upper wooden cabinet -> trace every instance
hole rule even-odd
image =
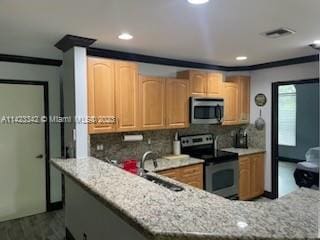
[[[224,125],[232,125],[249,123],[250,119],[250,77],[246,76],[232,76],[226,78],[226,82],[223,83],[223,94],[225,102],[224,103]]]
[[[188,79],[189,79],[190,83],[190,95],[193,96],[201,96],[219,98],[223,97],[222,94],[223,75],[221,73],[217,73],[213,72],[209,73],[201,71],[189,70],[185,71],[179,72],[177,74],[177,78]]]
[[[165,122],[165,78],[155,77],[140,76],[139,79],[140,99],[141,113],[140,111],[141,117],[142,129],[162,129],[166,127]]]
[[[239,109],[240,113],[240,123],[249,123],[250,119],[250,77],[244,76],[240,76],[239,79],[239,93],[240,105]]]
[[[167,79],[166,82],[166,124],[167,128],[185,128],[189,126],[189,80],[177,79]]]
[[[139,112],[138,108],[139,104],[139,86],[137,66],[135,63],[126,62],[120,61],[115,62],[116,78],[116,102],[117,124],[117,131],[128,131],[135,130],[139,128]]]
[[[223,98],[223,75],[220,73],[208,73],[207,86],[207,95],[208,97],[219,98]]]
[[[239,86],[237,82],[225,82],[223,87],[224,97],[224,120],[223,124],[226,125],[234,125],[239,124]]]
[[[177,78],[184,79],[189,79],[190,81],[190,95],[193,96],[206,96],[207,90],[207,77],[208,77],[206,72],[197,71],[193,70],[189,70],[185,71],[179,72],[177,74]]]
[[[252,199],[261,195],[264,193],[264,159],[265,155],[262,153],[250,155],[244,156],[239,157],[239,198],[241,200],[247,200]]]
[[[97,58],[88,58],[88,116],[110,116],[116,117],[115,102],[115,70],[114,63],[112,60]],[[110,124],[97,123],[95,124],[89,124],[89,133],[98,133],[111,132],[115,131],[115,124]]]
[[[101,117],[115,117],[117,123],[113,124],[107,124],[101,123],[89,124],[89,134],[113,132],[118,131],[130,131],[139,129],[138,106],[138,88],[137,65],[133,63],[121,61],[117,61],[101,58],[88,57],[88,112],[90,116]]]

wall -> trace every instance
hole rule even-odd
[[[319,65],[318,61],[313,63],[308,63],[275,68],[267,69],[260,70],[251,72],[251,98],[250,103],[251,107],[250,114],[250,122],[254,123],[259,116],[259,107],[256,106],[254,102],[254,96],[259,93],[264,93],[268,100],[267,104],[262,108],[262,116],[266,122],[266,150],[265,173],[265,191],[271,191],[271,102],[272,82],[298,80],[315,78],[319,78]]]
[[[297,106],[296,125],[296,146],[279,146],[279,157],[282,157],[294,160],[305,160],[305,154],[309,148],[319,146],[319,83],[312,83],[310,84],[296,84],[296,101]]]
[[[90,139],[91,145],[91,155],[102,160],[108,159],[123,160],[127,158],[141,158],[144,152],[151,150],[161,156],[172,154],[172,143],[174,139],[175,132],[178,131],[179,135],[205,134],[210,133],[215,136],[219,135],[218,149],[231,147],[233,143],[231,132],[237,131],[240,127],[247,128],[249,138],[247,143],[251,147],[264,148],[265,144],[264,139],[264,131],[257,131],[252,125],[234,126],[201,125],[191,125],[189,129],[146,131],[137,133],[143,134],[144,140],[140,142],[123,142],[123,134],[116,133],[114,134],[103,134],[91,135]],[[97,150],[96,148],[98,144],[103,144],[105,150]],[[148,139],[151,139],[151,144],[148,144]],[[136,134],[134,133],[127,133],[130,134]]]
[[[49,83],[49,111],[50,115],[60,116],[60,89],[59,85],[60,71],[59,67],[26,64],[16,63],[0,62],[0,79],[19,80],[45,81]],[[60,157],[60,147],[61,149],[60,140],[60,124],[50,124],[50,157]],[[51,177],[51,202],[61,201],[61,174],[55,169],[51,167],[50,169]]]

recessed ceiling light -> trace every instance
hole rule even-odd
[[[204,4],[209,2],[209,0],[188,0],[189,3],[197,5]]]
[[[316,40],[312,43],[316,45],[320,45],[320,40]]]
[[[123,33],[119,35],[118,38],[122,40],[130,40],[134,37],[128,33]]]
[[[239,56],[235,58],[237,59],[235,60],[242,61],[247,60],[247,57],[245,56]]]

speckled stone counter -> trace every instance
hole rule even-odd
[[[240,156],[242,156],[254,154],[261,153],[265,153],[265,150],[264,149],[254,148],[243,149],[239,148],[225,148],[220,150],[230,152],[234,153],[236,153]]]
[[[204,160],[188,157],[186,158],[173,160],[165,159],[166,158],[157,159],[158,166],[156,167],[158,168],[154,168],[153,162],[150,160],[145,161],[145,169],[148,171],[155,172],[172,169],[181,167],[204,163]]]
[[[306,189],[301,189],[278,200],[267,202],[253,202],[231,201],[210,193],[164,178],[179,185],[183,186],[186,190],[179,192],[174,192],[127,172],[112,165],[93,158],[78,160],[73,159],[63,160],[51,160],[54,166],[72,179],[104,205],[140,232],[148,239],[164,240],[219,239],[318,239],[318,215],[320,195],[318,191]]]

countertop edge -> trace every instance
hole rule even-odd
[[[108,208],[114,213],[134,228],[145,237],[148,239],[154,240],[158,240],[157,235],[160,233],[155,233],[151,230],[135,221],[134,217],[129,216],[129,214],[122,211],[121,212],[121,207],[113,204],[98,193],[88,186],[82,181],[80,179],[64,170],[64,169],[54,162],[54,161],[50,160],[50,163],[57,169],[67,176],[72,180],[79,184],[84,190],[90,194],[106,207]]]

